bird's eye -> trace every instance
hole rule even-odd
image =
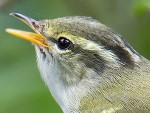
[[[60,37],[58,40],[58,47],[63,50],[70,49],[72,46],[73,45],[71,41],[64,37]]]

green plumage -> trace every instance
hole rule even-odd
[[[44,41],[45,40],[47,48],[37,44],[35,46],[37,57],[37,62],[43,79],[51,92],[52,95],[55,99],[62,109],[64,113],[150,113],[150,61],[143,57],[132,48],[129,44],[125,42],[121,36],[106,26],[95,20],[87,17],[66,17],[50,20],[36,21],[28,17],[21,14],[15,13],[13,15],[24,21],[28,24],[38,33],[43,36]]]

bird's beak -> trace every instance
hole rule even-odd
[[[11,34],[19,37],[29,41],[33,43],[34,44],[45,47],[46,48],[48,48],[48,44],[46,42],[44,38],[40,33],[40,32],[42,25],[41,27],[40,22],[33,19],[27,16],[17,13],[11,13],[10,15],[14,16],[18,18],[24,22],[32,28],[36,33],[29,32],[20,30],[12,29],[6,29],[6,33],[7,32]]]

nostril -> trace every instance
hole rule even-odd
[[[32,24],[35,29],[39,29],[39,26],[34,22],[32,22]]]

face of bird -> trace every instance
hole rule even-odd
[[[14,13],[10,15],[12,15],[20,19],[32,28],[36,33],[12,29],[7,29],[6,31],[21,38],[25,39],[33,43],[35,47],[37,59],[38,66],[42,77],[47,85],[51,93],[64,112],[69,113],[73,110],[82,110],[86,109],[86,106],[91,109],[91,105],[95,107],[99,101],[100,109],[109,105],[108,104],[112,105],[113,102],[121,99],[120,96],[124,99],[120,101],[127,103],[126,99],[132,100],[136,97],[138,97],[137,101],[133,101],[138,103],[142,96],[138,94],[137,88],[141,92],[146,92],[142,94],[148,94],[146,89],[149,89],[149,84],[148,86],[149,80],[149,61],[145,59],[136,52],[129,44],[125,42],[121,36],[106,26],[95,20],[91,18],[87,17],[81,17],[77,16],[73,17],[66,17],[54,19],[47,20],[37,21],[31,18],[18,13]],[[122,109],[122,103],[117,103],[111,108]],[[131,100],[129,107],[130,109],[131,102],[133,106],[134,105]],[[92,100],[91,104],[88,102]],[[137,94],[136,96],[131,94]],[[143,106],[143,100],[142,103]]]
[[[45,82],[49,88],[53,96],[60,106],[68,106],[71,104],[65,104],[74,98],[76,99],[85,95],[92,89],[92,91],[94,86],[99,86],[97,87],[103,86],[103,83],[113,80],[113,76],[120,75],[123,71],[121,70],[131,69],[135,68],[136,62],[139,62],[141,56],[127,43],[123,40],[121,36],[106,26],[95,20],[91,18],[87,17],[81,17],[77,16],[73,17],[66,17],[48,20],[37,21],[31,18],[18,13],[14,13],[10,14],[18,18],[24,22],[32,28],[36,33],[32,33],[30,32],[12,29],[6,29],[6,31],[21,38],[25,39],[33,43],[35,47],[37,59],[38,66],[42,77]],[[104,78],[108,78],[108,80],[104,80]],[[113,73],[115,69],[115,74]],[[78,103],[74,105],[79,105]],[[82,92],[83,93],[77,93]],[[81,102],[80,101],[75,102]]]
[[[93,76],[93,74],[101,75],[106,68],[110,68],[127,67],[132,68],[134,65],[135,56],[137,61],[138,54],[121,38],[121,36],[116,33],[109,28],[97,21],[91,18],[87,17],[65,17],[56,19],[48,20],[37,21],[31,18],[18,13],[14,13],[10,15],[12,15],[20,19],[32,28],[36,33],[22,31],[10,29],[7,29],[7,32],[18,36],[30,41],[35,45],[37,57],[37,60],[41,73],[45,73],[42,75],[46,75],[45,80],[48,76],[50,72],[54,74],[50,76],[54,76],[58,74],[60,79],[67,84],[71,83],[75,83],[79,81],[83,78]]]

